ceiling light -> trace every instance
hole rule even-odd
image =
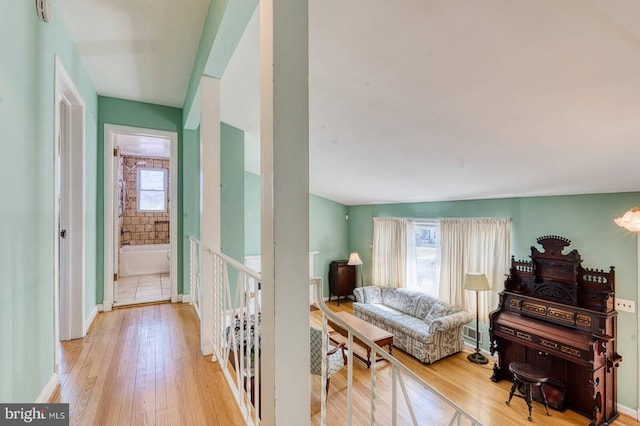
[[[637,206],[626,212],[623,216],[613,220],[617,225],[622,227],[632,232],[640,232],[640,206]]]

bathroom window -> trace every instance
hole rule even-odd
[[[143,212],[166,212],[167,202],[166,187],[167,189],[167,170],[158,168],[138,168],[137,173],[137,177],[138,211]]]

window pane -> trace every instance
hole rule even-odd
[[[150,170],[140,169],[140,180],[139,184],[141,190],[152,190],[165,191],[164,183],[165,185],[165,170]]]
[[[436,297],[438,296],[438,285],[439,255],[437,229],[436,225],[426,224],[416,224],[414,228],[415,232],[416,256],[416,281],[418,289]]]
[[[139,193],[139,209],[146,211],[165,211],[165,202],[164,191],[142,191],[142,189]]]

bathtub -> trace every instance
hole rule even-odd
[[[119,276],[122,277],[142,275],[161,274],[169,273],[170,269],[170,244],[154,244],[152,245],[126,245],[120,248],[119,255]]]

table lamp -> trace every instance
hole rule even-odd
[[[359,256],[357,252],[353,252],[355,253],[350,253],[350,255],[347,264],[350,265],[355,265],[357,269],[358,264],[360,267],[363,263]],[[362,268],[360,272],[361,282],[361,287],[363,287],[363,281]]]

